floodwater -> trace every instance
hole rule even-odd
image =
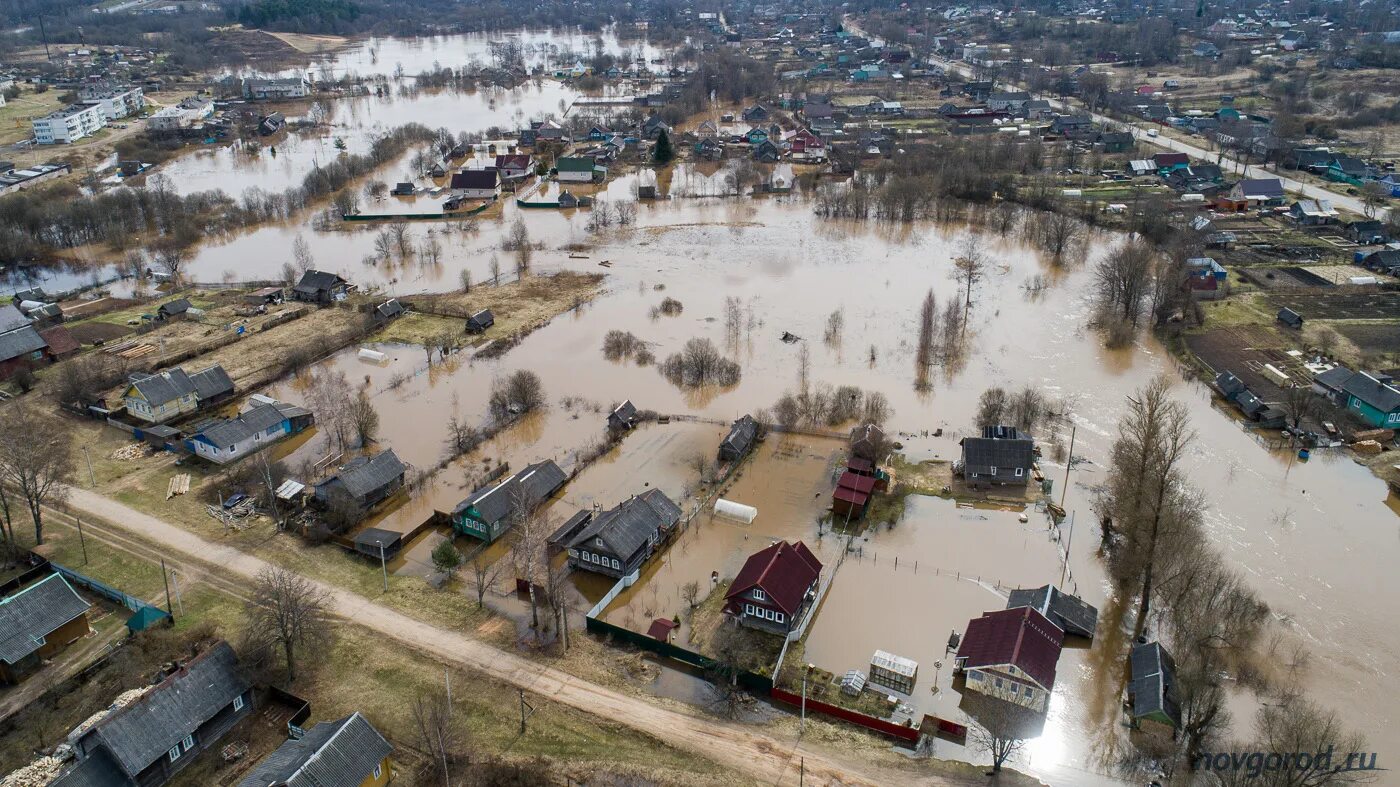
[[[463,266],[483,279],[485,261],[517,213],[546,248],[536,255],[538,268],[598,270],[597,260],[609,260],[608,295],[536,332],[500,360],[467,362],[419,374],[398,393],[378,397],[385,438],[416,464],[432,463],[442,450],[442,425],[453,412],[481,415],[491,379],[522,367],[538,372],[554,405],[548,412],[505,433],[496,457],[563,458],[601,436],[603,407],[624,398],[663,413],[690,413],[725,421],[765,406],[796,385],[800,345],[811,351],[814,382],[857,385],[886,392],[895,410],[891,423],[911,459],[956,457],[958,439],[969,432],[977,397],[987,386],[1035,384],[1070,404],[1077,429],[1075,455],[1091,460],[1075,468],[1066,503],[1079,521],[1069,565],[1086,600],[1107,608],[1090,500],[1127,395],[1174,364],[1151,339],[1127,351],[1109,352],[1086,330],[1088,269],[1050,272],[1036,254],[1014,242],[985,240],[999,266],[975,294],[969,357],[957,374],[936,375],[931,393],[914,391],[912,330],[922,293],[932,287],[941,302],[957,297],[950,262],[964,231],[929,225],[894,226],[821,220],[799,199],[678,199],[640,204],[636,226],[589,234],[584,211],[520,211],[506,204],[501,221],[482,222],[478,232],[454,234],[443,264],[427,272],[415,264],[359,268],[351,277],[404,292],[449,286]],[[1399,667],[1400,633],[1377,626],[1400,583],[1390,569],[1400,558],[1400,541],[1384,484],[1345,457],[1324,455],[1290,468],[1213,405],[1203,385],[1181,382],[1176,394],[1190,406],[1197,431],[1191,476],[1210,498],[1209,532],[1219,547],[1274,609],[1286,637],[1305,642],[1321,668],[1306,673],[1305,687],[1381,748],[1395,738],[1385,675]],[[920,547],[940,574],[907,574],[875,563],[847,562],[836,587],[906,587],[913,599],[859,607],[871,634],[840,643],[841,599],[828,600],[809,648],[834,671],[863,666],[875,648],[889,649],[929,666],[942,657],[948,629],[1004,602],[984,588],[942,576],[941,570],[983,572],[1012,585],[1037,585],[1059,576],[1058,550],[1033,525],[976,519],[916,501],[900,527],[872,534],[868,552],[893,553],[907,533],[927,534]],[[695,575],[731,572],[770,536],[810,536],[819,500],[820,464],[835,450],[808,446],[814,469],[775,475],[749,533],[729,522],[703,522],[648,569],[650,579],[629,593],[642,601],[631,617],[673,608],[675,589]],[[1050,727],[1031,749],[1032,769],[1072,783],[1079,769],[1096,770],[1088,746],[1068,746],[1088,729],[1117,731],[1116,700],[1096,691],[1109,668],[1071,651],[1062,662],[1054,708],[1067,721]],[[650,367],[602,359],[602,334],[615,328],[633,332],[663,358],[693,336],[709,337],[743,365],[743,379],[733,390],[679,391]],[[262,265],[280,265],[266,244],[276,237],[287,248],[290,228],[270,228],[204,250],[195,268],[222,254],[246,261],[248,278],[263,276]],[[365,232],[311,234],[317,257],[357,260]],[[470,487],[451,469],[442,472],[444,492],[422,492],[434,507],[454,504]],[[977,550],[977,533],[1004,527],[1018,533],[1018,551]],[[776,495],[812,495],[809,509],[767,516]],[[821,341],[828,313],[843,309],[845,330],[839,343]],[[742,317],[737,333],[726,331],[725,298],[739,298]],[[1021,286],[1035,273],[1047,273],[1052,288],[1033,298]],[[685,304],[679,316],[650,316],[667,295]],[[925,639],[901,633],[912,617],[932,620]],[[587,259],[571,259],[563,245],[592,242]],[[1045,464],[1059,496],[1064,467]],[[805,338],[797,347],[777,341],[785,329]],[[588,407],[559,405],[563,396],[579,397]],[[588,599],[602,595],[598,587],[581,585]],[[1248,708],[1236,714],[1241,729],[1248,724]]]
[[[644,40],[620,40],[614,29],[608,28],[592,35],[578,29],[530,30],[496,33],[473,33],[413,38],[377,37],[351,43],[335,52],[307,56],[308,65],[268,72],[252,66],[242,70],[242,74],[308,77],[316,81],[346,77],[386,77],[400,74],[410,77],[438,68],[458,68],[473,64],[490,67],[493,63],[492,44],[513,41],[519,44],[527,68],[541,67],[548,72],[572,67],[578,58],[586,62],[598,48],[616,57],[626,53],[646,61],[633,66],[649,71],[660,72],[674,66],[673,54]]]
[[[491,381],[519,368],[539,373],[551,404],[470,455],[447,465],[411,502],[384,516],[381,525],[406,530],[464,497],[488,460],[513,466],[549,457],[570,469],[579,452],[601,439],[605,407],[629,397],[641,408],[724,421],[769,405],[797,384],[801,347],[810,351],[813,383],[850,384],[886,393],[909,459],[954,458],[959,437],[970,433],[978,395],[990,385],[1035,385],[1069,404],[1077,431],[1074,455],[1089,460],[1074,469],[1065,505],[1077,515],[1067,583],[1105,613],[1110,605],[1096,550],[1099,536],[1090,507],[1126,396],[1175,364],[1152,339],[1112,353],[1085,327],[1092,274],[1085,265],[1057,272],[1016,240],[983,239],[995,269],[974,293],[968,357],[958,370],[935,374],[931,392],[914,390],[914,326],[922,295],[931,287],[942,304],[959,297],[950,262],[967,230],[930,224],[892,225],[821,219],[799,198],[685,198],[684,194],[721,194],[718,167],[666,177],[675,199],[639,203],[635,225],[588,231],[588,211],[519,210],[507,199],[497,218],[479,220],[473,229],[437,222],[446,250],[439,266],[409,260],[364,264],[373,242],[373,227],[319,233],[305,220],[211,240],[188,268],[195,280],[275,278],[297,233],[307,236],[319,265],[397,294],[452,288],[462,268],[484,281],[490,256],[499,251],[505,228],[521,215],[540,249],[535,269],[607,271],[607,295],[533,333],[501,359],[477,360],[466,354],[430,367],[418,348],[391,348],[388,367],[361,366],[350,349],[328,361],[359,383],[367,375],[381,418],[382,441],[419,469],[436,465],[444,453],[445,424],[452,415],[480,424]],[[1303,642],[1313,656],[1302,687],[1382,752],[1400,745],[1395,709],[1400,703],[1400,631],[1383,624],[1400,589],[1400,531],[1385,484],[1343,455],[1319,452],[1305,465],[1268,453],[1196,383],[1179,382],[1175,394],[1189,406],[1196,431],[1188,476],[1209,498],[1208,532],[1213,542],[1272,608],[1286,643]],[[956,704],[946,668],[936,670],[948,633],[981,612],[1005,605],[997,584],[1031,586],[1058,579],[1063,564],[1037,513],[1022,525],[1014,512],[958,509],[943,501],[914,499],[900,525],[871,532],[859,555],[846,560],[816,622],[804,658],[834,672],[866,667],[874,648],[887,649],[920,662],[919,707],[943,714]],[[641,622],[676,611],[676,589],[696,576],[731,575],[747,555],[779,536],[813,541],[838,444],[779,437],[766,442],[731,494],[761,511],[751,526],[701,517],[608,613]],[[1107,631],[1090,651],[1068,650],[1062,659],[1047,731],[1029,748],[1029,770],[1057,784],[1080,784],[1102,769],[1094,754],[1121,732],[1117,672]],[[673,423],[640,430],[572,483],[550,511],[559,518],[594,501],[606,506],[649,485],[693,493],[692,451],[715,446],[724,427]],[[663,359],[693,337],[708,337],[743,366],[743,378],[733,389],[680,391],[651,368],[602,358],[602,337],[610,329],[630,330]],[[840,308],[845,328],[835,342],[822,341],[828,315]],[[679,298],[685,308],[678,316],[651,316],[663,297]],[[584,578],[577,583],[584,601],[600,597],[607,584]],[[1044,273],[1050,288],[1034,298],[1022,285]],[[828,533],[818,546],[829,566],[840,549]],[[1065,467],[1044,463],[1059,497]],[[1236,730],[1248,734],[1248,702],[1236,708]],[[625,178],[608,187],[609,198],[625,198],[631,187]],[[725,299],[737,299],[739,319],[729,329]],[[313,439],[298,451],[313,458],[326,447]],[[402,571],[432,546],[414,544]],[[804,338],[794,346],[778,341],[783,330]],[[273,392],[297,402],[293,382]],[[1067,427],[1040,440],[1068,442]],[[395,374],[411,375],[398,387],[388,386]],[[1115,239],[1097,237],[1094,255]]]

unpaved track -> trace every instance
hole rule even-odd
[[[798,784],[799,758],[804,762],[806,785],[949,785],[963,782],[840,760],[790,737],[776,737],[758,728],[688,715],[621,693],[451,631],[420,622],[358,594],[317,582],[329,595],[333,613],[427,653],[444,662],[474,669],[536,694],[635,729],[770,784]],[[132,531],[163,545],[167,555],[206,563],[211,570],[251,580],[270,563],[231,547],[215,544],[183,529],[87,490],[72,488],[67,508],[101,518],[113,527]]]

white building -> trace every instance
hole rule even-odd
[[[138,113],[145,107],[144,90],[138,86],[124,86],[115,88],[90,87],[82,89],[79,93],[80,103],[99,108],[108,122]]]
[[[181,101],[178,105],[163,108],[148,118],[147,129],[154,131],[172,131],[192,127],[212,116],[214,109],[213,101],[207,98],[190,97]]]
[[[277,79],[245,79],[242,86],[243,98],[257,100],[281,100],[303,98],[309,94],[310,86],[304,79],[296,77]]]
[[[70,143],[91,135],[107,125],[106,118],[101,109],[94,105],[79,104],[68,107],[32,121],[36,142],[42,144]]]

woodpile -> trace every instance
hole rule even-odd
[[[142,443],[134,443],[122,447],[113,452],[110,458],[123,461],[127,461],[139,458],[143,456],[147,453],[147,447]]]
[[[178,474],[170,478],[167,490],[166,501],[175,496],[185,494],[189,491],[190,485],[190,478],[189,474]]]
[[[0,781],[0,787],[46,787],[57,777],[63,766],[63,762],[55,757],[45,756],[37,759],[30,764],[13,771]]]

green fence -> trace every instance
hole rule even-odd
[[[714,669],[719,663],[714,660],[667,642],[605,622],[589,616],[586,620],[586,627],[588,631],[595,634],[606,635],[664,657],[671,658],[702,670],[707,671]],[[746,671],[737,674],[737,682],[746,689],[766,696],[773,690],[773,680],[769,677]]]

